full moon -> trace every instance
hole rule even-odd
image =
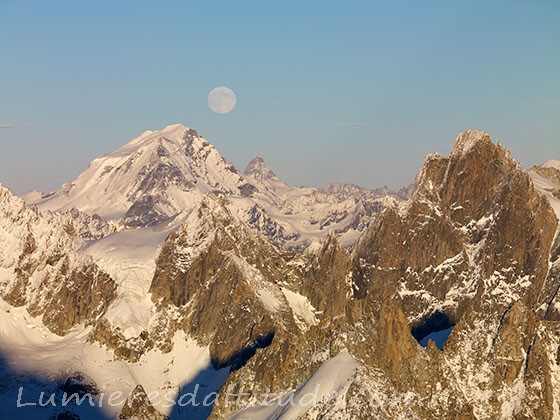
[[[211,110],[217,113],[222,114],[229,113],[235,107],[236,103],[236,96],[234,92],[230,89],[226,87],[221,86],[215,88],[209,93],[208,98],[208,104]]]

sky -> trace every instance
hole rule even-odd
[[[48,192],[75,178],[97,156],[114,150],[143,132],[179,122],[195,129],[241,170],[254,155],[261,154],[272,169],[289,184],[323,186],[331,182],[349,182],[372,188],[386,185],[395,189],[411,183],[428,152],[448,153],[458,133],[466,129],[482,129],[501,142],[525,168],[560,156],[560,0],[288,1],[36,1],[0,0],[0,182],[19,194],[35,189]],[[231,113],[213,113],[207,105],[207,94],[216,86],[227,86],[237,93],[237,104]]]

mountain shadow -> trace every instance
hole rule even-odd
[[[4,354],[0,353],[0,420],[107,420],[113,418],[99,404],[95,385],[89,384],[79,376],[63,377],[54,380],[31,374],[18,371],[17,366],[8,359]],[[69,399],[72,394],[75,394],[73,398]]]
[[[169,415],[169,420],[190,419],[205,420],[210,416],[213,406],[217,401],[219,392],[225,383],[230,373],[241,368],[255,355],[258,349],[266,348],[272,343],[274,336],[274,331],[260,337],[252,343],[238,351],[225,361],[212,360],[210,366],[200,372],[190,381],[183,386],[176,398],[171,412]],[[237,390],[233,393],[228,392],[220,394],[219,398],[227,398],[228,402],[222,401],[219,403],[234,404],[244,390]]]
[[[412,328],[412,334],[422,347],[426,347],[430,339],[434,341],[439,349],[443,350],[444,343],[446,342],[454,326],[451,318],[445,313],[440,311],[436,311],[421,322]]]

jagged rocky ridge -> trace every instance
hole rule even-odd
[[[388,209],[374,221],[355,249],[353,277],[356,297],[364,298],[371,294],[379,299],[398,295],[410,320],[419,320],[438,309],[445,311],[455,320],[460,319],[463,308],[491,304],[495,296],[497,306],[508,305],[520,299],[535,309],[549,302],[552,287],[547,280],[549,260],[556,231],[557,219],[548,201],[537,192],[527,174],[500,145],[494,145],[487,134],[471,130],[459,136],[449,157],[434,155],[428,157],[418,177],[413,195],[406,205]],[[422,289],[421,297],[415,292]]]
[[[116,297],[116,286],[113,280],[95,264],[92,259],[76,251],[82,241],[77,236],[73,218],[56,216],[49,214],[40,215],[36,210],[28,208],[22,200],[16,197],[6,188],[0,185],[0,241],[2,245],[0,252],[0,296],[6,302],[15,307],[25,306],[32,316],[41,316],[44,324],[52,331],[58,334],[65,334],[73,327],[82,323],[89,324],[101,316]]]
[[[500,145],[494,145],[486,133],[473,131],[459,135],[450,157],[430,155],[419,174],[413,195],[407,203],[387,208],[375,218],[351,255],[331,235],[321,247],[295,256],[280,256],[269,245],[255,243],[251,233],[232,220],[224,203],[200,209],[197,218],[214,223],[200,231],[198,221],[183,225],[197,227],[171,236],[161,252],[151,289],[161,311],[180,310],[176,323],[209,346],[216,366],[231,363],[235,369],[222,389],[250,387],[255,398],[247,398],[245,415],[251,416],[251,405],[258,405],[258,395],[270,390],[287,394],[313,378],[315,370],[339,357],[350,357],[358,367],[348,379],[349,384],[334,400],[326,398],[312,409],[310,416],[371,418],[371,413],[380,412],[380,417],[409,418],[506,418],[517,416],[552,418],[558,411],[558,324],[541,308],[550,306],[560,281],[549,268],[558,221],[548,201],[534,187],[528,175]],[[455,327],[443,353],[432,344],[423,350],[410,332],[438,312],[444,313]],[[290,322],[299,317],[278,291],[287,291],[308,299],[313,308],[313,319],[306,323]],[[241,408],[215,405],[213,416],[219,419],[233,414]],[[256,352],[241,365],[232,355],[242,354],[249,347]],[[258,291],[269,287],[269,305],[264,304]],[[239,271],[240,259],[250,275]],[[258,279],[258,286],[244,287],[252,280]],[[259,343],[267,335],[273,339]]]
[[[281,415],[317,418],[557,418],[560,413],[560,326],[557,313],[559,259],[558,222],[553,184],[555,172],[534,169],[529,176],[499,144],[494,144],[485,132],[471,131],[460,134],[449,156],[430,155],[419,173],[411,199],[402,203],[389,200],[369,224],[351,253],[340,244],[335,231],[301,253],[283,253],[236,211],[235,196],[205,195],[181,220],[180,227],[170,233],[159,251],[149,289],[152,305],[150,322],[140,335],[128,337],[101,312],[82,321],[93,325],[89,340],[101,344],[119,358],[135,365],[147,352],[173,352],[173,338],[181,331],[209,349],[212,367],[231,369],[220,395],[225,398],[228,388],[252,391],[235,405],[224,405],[219,398],[212,411],[211,418],[277,418]],[[27,227],[48,219],[15,200],[5,226],[15,226],[20,238],[24,238]],[[297,399],[318,384],[316,405],[302,407],[262,406],[262,394],[269,391]],[[436,327],[439,312],[454,329],[442,352],[431,342],[423,349],[415,339]],[[157,416],[140,382],[122,415]],[[25,223],[14,224],[15,213],[25,214]],[[79,237],[65,233],[62,241],[82,241]],[[25,249],[25,241],[20,241],[17,250]],[[37,259],[48,258],[50,250]]]
[[[351,256],[344,255],[344,250],[337,250],[338,258],[324,258],[325,248],[321,252],[327,271],[343,269],[336,283],[317,281],[314,290],[327,288],[333,294],[332,303],[344,302],[343,316],[323,319],[294,345],[276,340],[251,360],[246,367],[229,376],[228,385],[254,383],[253,390],[256,396],[268,389],[288,393],[312,380],[320,362],[347,351],[360,366],[345,388],[331,399],[325,398],[307,414],[311,417],[332,417],[371,418],[400,418],[557,418],[559,414],[558,364],[559,344],[559,325],[543,308],[550,306],[560,280],[549,265],[556,258],[553,244],[558,222],[549,202],[535,189],[528,175],[500,145],[493,144],[485,132],[469,131],[459,136],[449,157],[430,155],[419,174],[412,198],[404,205],[385,209],[372,223]],[[438,311],[444,312],[455,327],[442,353],[431,343],[427,349],[420,348],[410,331]],[[259,402],[248,397],[244,415],[274,416],[282,412],[282,407],[249,407]],[[228,407],[216,406],[213,416],[218,419],[234,413]],[[266,373],[272,367],[276,371],[272,377]],[[308,289],[302,281],[300,291]]]

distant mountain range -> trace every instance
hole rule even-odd
[[[262,157],[258,156],[251,161],[243,174],[222,157],[218,151],[195,131],[182,125],[171,125],[159,131],[147,131],[116,151],[95,159],[76,180],[49,194],[32,193],[24,196],[28,203],[42,210],[58,211],[75,209],[86,214],[99,216],[119,230],[129,228],[147,227],[183,218],[196,208],[206,194],[228,197],[229,207],[237,216],[269,237],[281,250],[301,250],[333,230],[346,246],[351,247],[372,215],[378,213],[390,197],[397,200],[407,199],[408,189],[395,192],[382,188],[374,191],[348,184],[332,184],[325,188],[289,187],[267,167]]]

